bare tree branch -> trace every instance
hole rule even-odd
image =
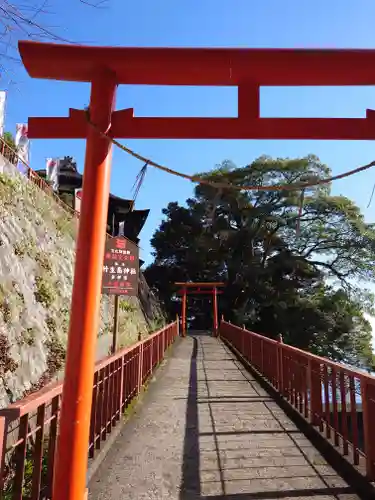
[[[100,9],[106,8],[106,4],[108,4],[108,0],[102,0],[95,2],[91,2],[87,0],[80,0],[81,3],[87,5],[91,7],[98,8],[102,8]]]
[[[43,39],[51,41],[73,44],[91,43],[71,39],[62,33],[61,27],[55,26],[51,26],[49,21],[54,14],[50,4],[58,0],[31,0],[27,2],[24,0],[0,0],[0,68],[2,75],[6,74],[10,81],[14,81],[14,77],[9,75],[12,73],[12,64],[20,61],[17,48],[17,41],[23,38],[27,38],[31,40],[39,40]],[[77,0],[77,5],[83,4],[96,9],[103,9],[108,0]]]

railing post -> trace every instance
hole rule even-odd
[[[375,390],[374,391],[375,385],[370,385],[366,377],[362,377],[361,381],[362,409],[363,415],[364,441],[366,462],[366,471],[368,479],[372,482],[375,478],[375,435],[373,431],[373,424],[375,417],[374,406],[375,402],[371,401],[371,396],[374,396]]]
[[[178,313],[176,316],[176,321],[177,335],[175,336],[179,336],[180,334],[180,319]]]
[[[32,476],[32,487],[31,498],[35,499],[39,498],[41,486],[42,476],[42,466],[43,454],[44,434],[45,414],[46,406],[47,405],[43,404],[38,407],[37,414],[37,420],[36,424],[38,429],[35,434],[35,440],[33,458],[33,462],[34,468]]]
[[[245,335],[245,326],[244,324],[241,332],[241,353],[243,357],[244,355],[244,351]]]
[[[158,341],[157,342],[158,347],[157,352],[158,352],[157,357],[157,364],[159,364],[161,362],[162,358],[162,351],[163,339],[163,335],[164,331],[157,336]]]
[[[308,359],[307,372],[307,379],[308,387],[310,395],[310,423],[315,426],[320,425],[321,417],[323,408],[322,405],[322,389],[320,369],[320,364],[315,361],[311,359]]]
[[[156,366],[157,366],[160,360],[160,334],[155,337],[156,343]]]
[[[47,472],[47,476],[46,480],[47,486],[46,490],[47,498],[52,498],[52,491],[53,479],[55,468],[56,451],[58,428],[58,419],[59,413],[60,399],[59,394],[52,399],[51,410],[51,414],[52,420],[50,424],[49,432],[48,447],[47,461],[48,465]],[[94,432],[96,432],[96,426]]]
[[[253,361],[253,337],[251,333],[250,332],[249,338],[250,336],[250,351],[249,353],[250,357],[249,361],[252,365]]]
[[[124,385],[124,356],[121,356],[120,361],[121,363],[120,372],[119,397],[119,409],[120,417],[122,413],[123,399],[123,395],[124,389],[123,391]]]
[[[141,343],[139,346],[139,353],[138,358],[139,362],[138,371],[138,388],[137,386],[138,394],[139,394],[141,390],[141,388],[143,384],[143,361],[144,347],[144,343]]]
[[[219,338],[221,333],[222,324],[224,321],[224,316],[225,315],[221,314],[220,321],[218,326],[218,330],[217,335]]]
[[[18,439],[22,444],[16,448],[15,453],[14,459],[15,467],[13,499],[22,499],[22,495],[24,476],[24,472],[26,456],[27,444],[27,438],[29,418],[29,413],[27,413],[21,417],[18,430]]]
[[[276,346],[277,350],[277,388],[280,394],[283,394],[283,352],[282,347],[283,339],[282,341],[282,336],[281,333],[278,337],[278,345]]]
[[[1,465],[0,472],[0,492],[2,492],[4,487],[5,477],[4,478],[5,468],[5,457],[7,446],[7,425],[6,418],[4,417],[0,417],[0,467]]]

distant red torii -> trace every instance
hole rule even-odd
[[[217,295],[223,293],[223,292],[217,289],[226,285],[221,282],[176,282],[175,285],[181,287],[181,289],[177,291],[177,294],[182,296],[182,312],[181,316],[182,332],[182,336],[186,336],[187,328],[187,295],[212,295],[213,315],[213,335],[217,337],[218,327],[218,310]]]

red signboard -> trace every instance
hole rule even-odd
[[[138,296],[139,261],[139,250],[136,244],[124,238],[109,238],[106,243],[102,279],[102,294],[115,295]]]

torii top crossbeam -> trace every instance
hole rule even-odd
[[[95,47],[51,44],[23,41],[19,45],[22,60],[31,77],[71,81],[91,82],[101,68],[112,72],[118,84],[225,86],[238,86],[238,118],[135,117],[133,108],[112,112],[110,135],[117,138],[220,139],[299,139],[366,140],[375,139],[375,112],[366,109],[366,118],[260,118],[259,87],[264,86],[324,86],[375,85],[375,50],[325,49],[273,49],[141,48]],[[84,110],[70,110],[69,118],[29,118],[29,137],[34,138],[86,138],[88,126]]]
[[[375,85],[375,50],[323,49],[281,49],[213,48],[143,48],[121,47],[101,47],[49,44],[30,42],[21,42],[19,46],[23,62],[30,76],[37,78],[49,78],[57,80],[90,82],[99,66],[109,68],[115,73],[119,84],[184,85],[203,85],[236,86],[245,82],[251,82],[261,86],[338,85]]]
[[[181,289],[177,291],[177,295],[211,295],[222,294],[222,291],[217,290],[217,288],[223,287],[226,285],[222,282],[176,282],[175,285],[181,287]]]
[[[213,288],[224,287],[226,283],[220,282],[175,282],[175,285],[188,288],[197,288],[195,287],[202,288]]]

